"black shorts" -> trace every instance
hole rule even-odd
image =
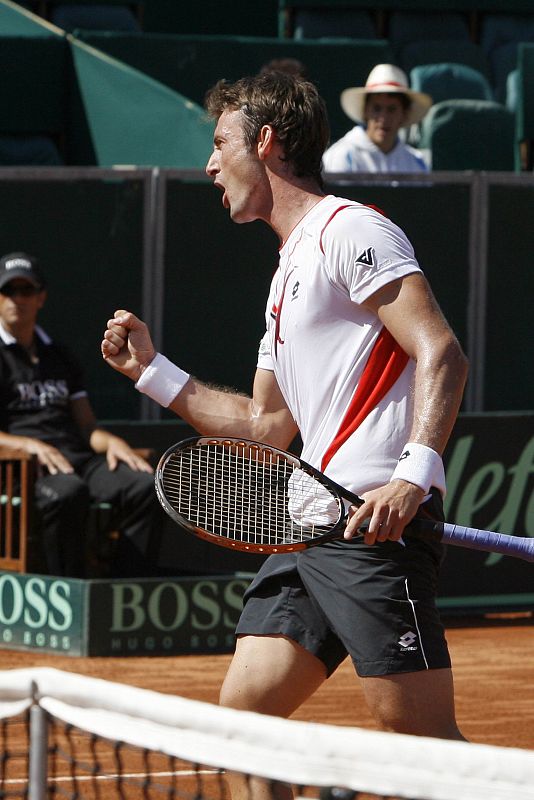
[[[443,546],[407,529],[401,542],[388,541],[367,547],[361,539],[331,542],[296,553],[272,555],[262,566],[244,596],[244,607],[235,635],[283,635],[295,641],[324,662],[329,676],[349,654],[359,675],[365,677],[450,667],[450,659],[443,628],[436,605],[436,597],[439,568],[443,555]],[[436,492],[424,506],[425,515],[442,520],[441,496]]]

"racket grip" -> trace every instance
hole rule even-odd
[[[520,537],[496,532],[418,518],[414,518],[410,524],[409,528],[438,539],[445,544],[449,544],[489,552],[493,552],[520,558],[530,562],[534,562],[534,538]]]

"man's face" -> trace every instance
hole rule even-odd
[[[0,288],[0,319],[9,327],[16,325],[35,323],[39,311],[43,306],[46,294],[44,290],[37,289],[31,282],[21,278],[15,278]]]
[[[365,107],[365,119],[367,127],[367,134],[372,142],[386,154],[393,148],[397,140],[398,132],[405,122],[407,112],[404,108],[401,99],[397,94],[368,94]]]
[[[266,200],[266,182],[264,165],[258,157],[256,147],[250,149],[244,138],[242,124],[242,111],[229,109],[224,111],[219,118],[214,135],[214,149],[206,167],[206,172],[214,180],[214,185],[223,192],[223,206],[228,208],[233,221],[240,223],[249,222],[262,217],[262,210]]]

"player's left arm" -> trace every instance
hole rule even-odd
[[[441,456],[448,440],[459,410],[467,377],[467,360],[457,339],[443,315],[425,277],[420,273],[414,273],[402,278],[397,279],[378,290],[365,301],[364,306],[376,314],[403,349],[416,362],[414,393],[414,413],[409,441],[425,445]],[[377,540],[399,539],[404,528],[415,514],[425,495],[423,489],[407,480],[397,479],[381,487],[363,494],[364,503],[352,517],[347,528],[350,536],[366,518],[370,520],[366,541],[370,544]]]
[[[135,452],[125,440],[97,426],[96,418],[88,397],[79,397],[71,401],[71,414],[80,431],[82,436],[96,453],[105,453],[109,470],[115,470],[120,462],[124,462],[135,471],[153,472],[150,464]]]

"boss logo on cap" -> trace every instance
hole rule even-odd
[[[6,261],[5,266],[6,270],[17,268],[31,269],[32,267],[31,263],[27,260],[22,258],[17,258]]]

